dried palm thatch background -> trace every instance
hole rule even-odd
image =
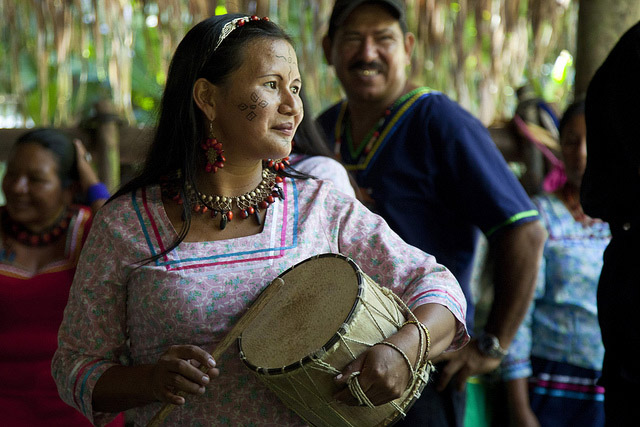
[[[3,21],[0,39],[0,102],[31,124],[65,126],[74,125],[89,114],[90,107],[98,98],[106,97],[112,100],[119,115],[128,123],[152,126],[170,58],[177,44],[189,28],[207,16],[224,11],[266,15],[286,28],[296,41],[306,91],[315,113],[340,97],[340,90],[331,68],[327,67],[322,56],[320,40],[325,33],[333,0],[0,0],[0,17]],[[515,89],[525,81],[531,82],[552,101],[565,102],[570,92],[570,55],[575,49],[577,3],[567,0],[407,0],[409,27],[418,37],[412,70],[414,81],[447,93],[487,123],[509,117],[515,103]],[[550,69],[563,49],[565,61],[559,78],[551,85]]]

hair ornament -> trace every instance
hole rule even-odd
[[[250,16],[245,16],[233,19],[224,25],[222,29],[221,33],[214,48],[214,52],[218,49],[220,45],[227,36],[237,28],[244,26],[247,23],[251,21],[257,21],[261,20],[265,21],[269,21],[268,17],[259,18],[258,16],[254,15]]]

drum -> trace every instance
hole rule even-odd
[[[408,317],[415,318],[405,304],[388,289],[380,287],[351,260],[339,254],[323,254],[305,260],[287,270],[279,276],[285,283],[280,292],[276,294],[238,339],[241,358],[278,397],[309,424],[316,426],[365,426],[390,425],[401,418],[419,396],[428,378],[428,363],[424,360],[403,396],[384,405],[368,407],[348,406],[331,398],[338,389],[333,378],[348,364],[364,351],[397,331]]]

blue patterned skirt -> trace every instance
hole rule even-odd
[[[567,426],[596,427],[604,427],[604,388],[596,383],[602,373],[600,371],[578,367],[570,364],[533,357],[531,358],[533,374],[529,381],[530,399],[532,409],[538,418],[542,427],[563,427]]]

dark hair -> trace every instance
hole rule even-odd
[[[249,42],[258,39],[282,39],[293,45],[291,38],[276,24],[266,19],[253,20],[233,30],[218,47],[214,50],[224,26],[234,19],[246,16],[242,14],[228,14],[211,17],[197,24],[189,31],[178,45],[171,62],[160,107],[159,121],[141,173],[124,185],[111,197],[110,201],[122,195],[146,186],[160,183],[161,179],[180,170],[177,186],[184,192],[186,182],[197,189],[196,176],[197,165],[204,165],[204,155],[199,144],[206,138],[204,117],[192,97],[194,84],[201,77],[216,85],[223,85],[233,72],[240,68],[244,61],[244,53]],[[188,198],[184,198],[183,208],[184,224],[177,238],[167,250],[152,259],[171,251],[184,239],[190,227],[191,209]]]
[[[576,101],[569,105],[565,111],[559,123],[558,128],[559,134],[562,135],[564,129],[570,120],[576,116],[585,114],[585,102],[584,98]]]
[[[48,150],[53,154],[57,164],[58,174],[63,188],[68,188],[71,184],[79,179],[76,156],[76,149],[74,144],[68,136],[60,131],[50,128],[39,128],[27,132],[21,135],[14,144],[12,151],[21,146],[28,143],[34,143]]]
[[[319,127],[318,123],[314,120],[307,101],[304,91],[300,91],[300,95],[303,105],[304,116],[297,129],[294,138],[294,144],[291,152],[312,156],[322,155],[323,156],[332,157],[332,153],[328,146],[323,130]]]

